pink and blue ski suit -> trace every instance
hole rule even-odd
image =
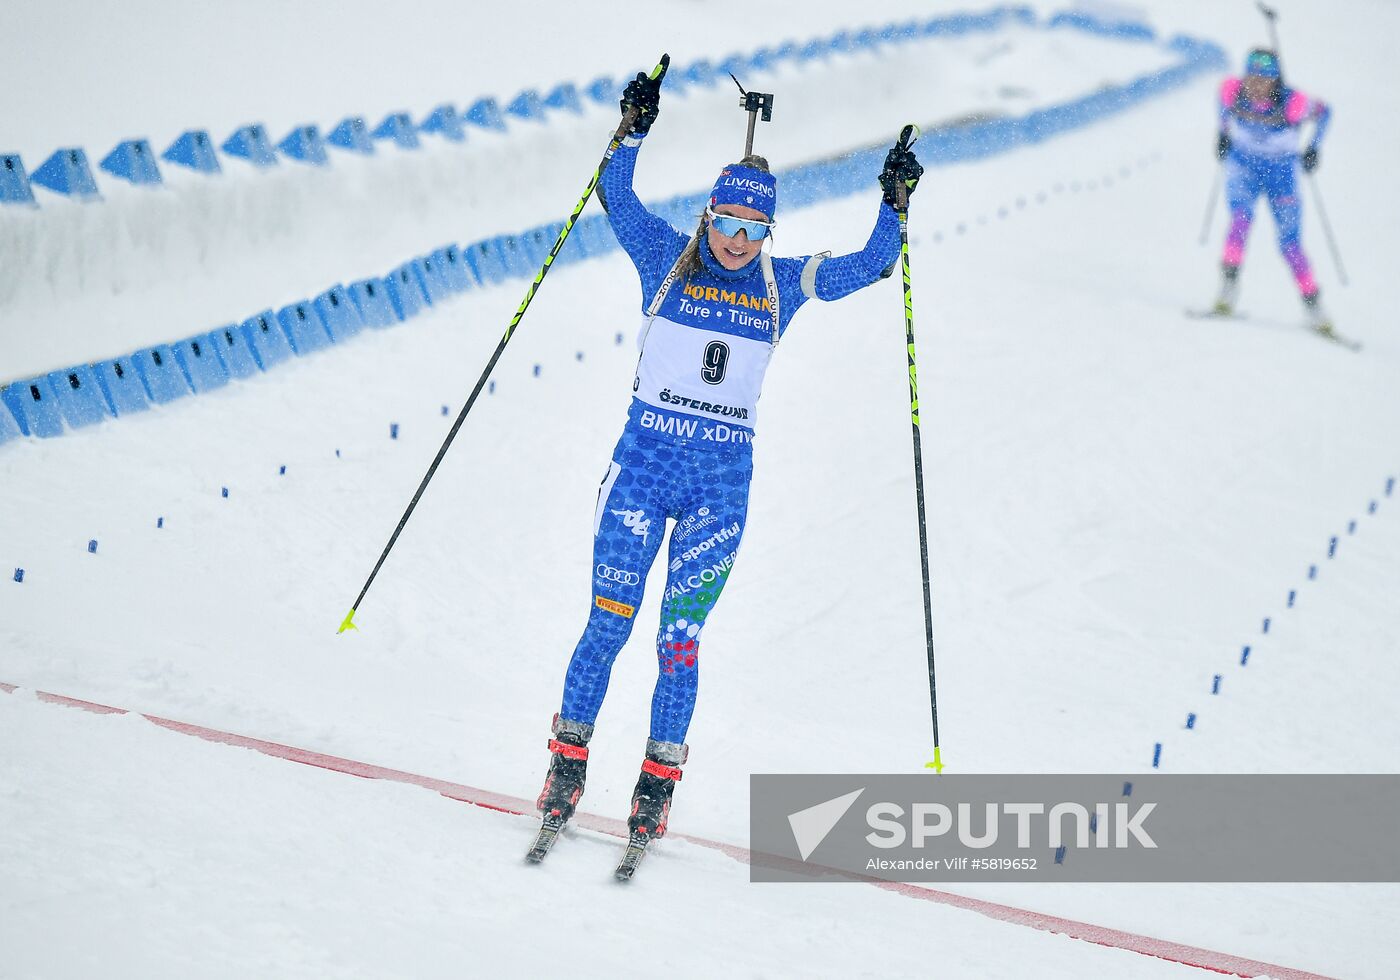
[[[1222,131],[1229,137],[1230,146],[1226,160],[1226,195],[1232,215],[1221,260],[1228,266],[1239,266],[1242,262],[1256,202],[1261,193],[1267,196],[1277,227],[1280,249],[1304,298],[1316,295],[1318,287],[1300,241],[1301,207],[1296,188],[1299,130],[1308,120],[1316,123],[1309,148],[1317,149],[1325,133],[1330,115],[1329,106],[1277,81],[1273,98],[1258,103],[1247,98],[1242,78],[1234,77],[1225,80],[1220,91],[1220,119]]]

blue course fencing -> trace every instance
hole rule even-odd
[[[333,161],[327,147],[359,154],[374,154],[378,143],[391,142],[402,150],[418,150],[422,132],[453,142],[465,142],[470,125],[503,132],[512,124],[542,124],[559,114],[579,115],[588,103],[613,106],[627,77],[602,76],[584,85],[564,81],[546,91],[529,87],[506,101],[483,96],[461,111],[450,101],[434,106],[416,125],[408,111],[392,112],[371,130],[362,116],[347,116],[325,134],[315,124],[300,125],[275,144],[262,124],[252,123],[238,128],[218,146],[226,156],[245,160],[261,170],[276,165],[280,158],[326,167]],[[1013,24],[1035,27],[1036,17],[1029,7],[999,6],[982,12],[953,14],[837,33],[803,42],[789,40],[748,53],[734,52],[716,63],[706,59],[672,68],[666,84],[675,92],[691,87],[711,88],[727,80],[727,72],[742,76],[776,70],[782,63],[803,64],[928,38],[991,32]],[[102,199],[82,149],[70,148],[57,151],[36,171],[26,176],[16,154],[4,154],[0,172],[0,204],[35,204],[27,184],[32,182],[77,199],[95,201]],[[162,183],[156,158],[147,139],[123,140],[102,159],[101,169],[121,179],[140,184]],[[211,176],[223,173],[214,143],[206,129],[190,129],[176,138],[159,158]],[[1144,24],[1108,20],[1087,13],[1067,12],[1054,15],[1043,26],[1049,29],[1069,28],[1125,40],[1154,41],[1156,32]]]
[[[496,236],[464,245],[448,244],[403,263],[384,275],[332,286],[315,298],[256,313],[241,323],[91,365],[79,365],[38,378],[17,380],[0,389],[0,445],[27,436],[46,437],[212,389],[349,340],[366,327],[386,329],[468,290],[535,275],[564,224],[554,222],[513,234]],[[919,155],[926,166],[950,165],[998,154],[1091,124],[1181,86],[1199,74],[1224,69],[1226,56],[1220,46],[1179,34],[1161,42],[1149,26],[1073,13],[1056,14],[1040,26],[1047,30],[1076,30],[1136,43],[1157,44],[1177,56],[1176,64],[1079,98],[1019,115],[928,130],[921,141]],[[620,84],[605,76],[583,88],[558,86],[542,97],[534,89],[512,100],[504,112],[494,99],[481,99],[459,115],[437,106],[423,125],[414,127],[406,113],[393,113],[370,131],[361,117],[346,118],[323,140],[314,126],[297,127],[283,142],[283,153],[309,163],[329,145],[360,154],[377,152],[376,141],[417,145],[419,131],[442,132],[460,122],[486,129],[506,128],[505,116],[525,116],[531,126],[546,122],[550,111],[575,112],[585,99],[612,104]],[[767,68],[782,60],[807,61],[929,37],[993,31],[1012,24],[1036,26],[1035,13],[1025,7],[999,7],[980,13],[964,13],[851,32],[727,57],[716,66],[706,61],[671,69],[668,86],[717,85],[726,72]],[[885,143],[779,172],[788,207],[809,205],[872,188],[887,148]],[[28,178],[34,182],[70,187],[69,194],[97,194],[83,150],[64,149]],[[619,247],[603,215],[581,217],[555,263],[564,264],[604,255]],[[164,159],[211,174],[220,172],[209,134],[191,129],[162,155]],[[224,152],[264,167],[279,161],[263,126],[240,127],[223,145]],[[649,204],[652,210],[688,232],[705,203],[707,189]],[[147,143],[128,140],[102,162],[132,173],[159,174]],[[26,177],[17,154],[4,154],[0,159],[0,202],[25,204]],[[95,401],[94,380],[103,402]]]

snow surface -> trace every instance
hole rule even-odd
[[[1280,27],[1297,81],[1338,106],[1320,177],[1354,284],[1340,289],[1310,210],[1304,235],[1341,328],[1367,343],[1357,356],[1307,335],[1264,216],[1244,273],[1245,323],[1183,320],[1213,289],[1215,250],[1193,245],[1212,171],[1212,79],[1080,132],[994,159],[930,172],[910,216],[944,759],[957,772],[1145,771],[1159,741],[1166,772],[1393,771],[1400,730],[1392,695],[1400,684],[1400,498],[1383,496],[1396,460],[1400,349],[1387,280],[1400,224],[1388,166],[1400,151],[1395,92],[1384,67],[1400,12],[1380,2],[1289,8]],[[475,292],[415,321],[208,395],[49,441],[0,448],[0,569],[26,568],[22,585],[0,578],[0,680],[530,797],[538,788],[564,666],[586,613],[592,500],[627,405],[638,292],[629,263],[615,256],[553,271],[477,407],[346,637],[333,634],[465,394],[520,299],[521,283]],[[367,782],[180,737],[133,717],[99,717],[36,701],[22,691],[0,702],[0,976],[423,976],[545,972],[571,956],[583,975],[631,971],[662,948],[674,975],[1196,976],[1198,971],[860,887],[758,886],[730,859],[667,840],[625,891],[608,879],[616,842],[576,833],[538,870],[518,865],[530,825],[407,787]],[[679,831],[744,843],[750,772],[920,770],[930,751],[900,305],[893,282],[804,312],[770,372],[744,556],[706,635],[704,683],[672,824]],[[677,2],[629,5],[627,66],[616,66],[613,25],[562,5],[547,14],[595,43],[542,42],[512,8],[437,8],[436,30],[408,30],[362,6],[337,12],[345,37],[373,28],[381,42],[368,69],[351,70],[323,49],[295,70],[285,47],[318,27],[309,9],[261,20],[264,70],[241,90],[230,82],[249,35],[215,24],[213,4],[178,8],[222,56],[98,87],[108,36],[151,45],[138,20],[72,35],[44,21],[0,34],[6,57],[76,50],[87,72],[0,116],[32,167],[46,146],[266,118],[276,136],[284,126],[624,70],[667,46],[679,60],[870,21],[837,3],[804,3],[798,32],[789,11]],[[161,309],[166,341],[377,270],[446,241],[523,227],[564,213],[596,159],[605,114],[490,145],[381,163],[384,170],[230,180],[262,219],[206,237],[246,264],[119,258],[135,279],[120,296],[82,287],[66,309],[29,284],[0,300],[0,377],[51,367],[56,352],[113,353],[98,318],[131,350],[141,309]],[[955,891],[1335,976],[1383,978],[1400,971],[1396,885],[986,886]],[[896,89],[874,61],[774,80],[781,102],[759,145],[779,167],[977,106],[976,42],[962,42],[964,83]],[[599,721],[585,808],[622,816],[646,735],[660,567]],[[668,99],[638,171],[647,197],[696,189],[731,155],[743,120],[716,100]],[[1077,51],[1115,51],[1110,78],[1153,67],[1160,52],[1069,35],[983,39],[1042,83],[1045,102],[1094,84]],[[782,215],[781,253],[859,247],[878,199],[870,194]],[[1195,2],[1154,7],[1154,24],[1249,48],[1261,34],[1252,6]],[[77,216],[49,194],[37,212],[0,212],[0,235],[33,218],[53,243],[101,209],[135,209],[113,195]],[[408,219],[337,217],[337,201],[371,179],[400,187]],[[433,197],[458,165],[483,194],[460,193],[435,225]],[[828,111],[827,129],[786,129],[805,103]],[[253,247],[282,206],[300,209],[300,222]],[[759,39],[714,29],[719,14],[752,18]],[[893,2],[880,20],[928,12],[925,3]],[[553,163],[514,168],[517,145]],[[59,321],[86,324],[47,348]],[[1,237],[0,268],[23,260]]]

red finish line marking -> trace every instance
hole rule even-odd
[[[873,886],[908,897],[975,912],[993,919],[1223,974],[1244,977],[1268,976],[1274,980],[1332,980],[1318,974],[1164,940],[931,889],[913,884],[861,878]],[[140,715],[159,727],[213,742],[250,749],[277,758],[360,777],[417,785],[451,799],[513,815],[534,815],[533,801],[447,781],[333,756],[147,714]],[[670,836],[723,853],[742,863],[752,864],[756,856],[746,847],[673,832]],[[629,835],[624,821],[579,812],[572,822],[586,829],[624,839]],[[39,700],[101,714],[132,714],[125,709],[44,692],[34,692]],[[19,688],[0,681],[0,690],[11,694]]]

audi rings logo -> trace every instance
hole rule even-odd
[[[599,580],[611,582],[625,586],[634,586],[639,584],[640,578],[637,572],[616,569],[605,564],[598,564],[595,571],[596,576]]]

